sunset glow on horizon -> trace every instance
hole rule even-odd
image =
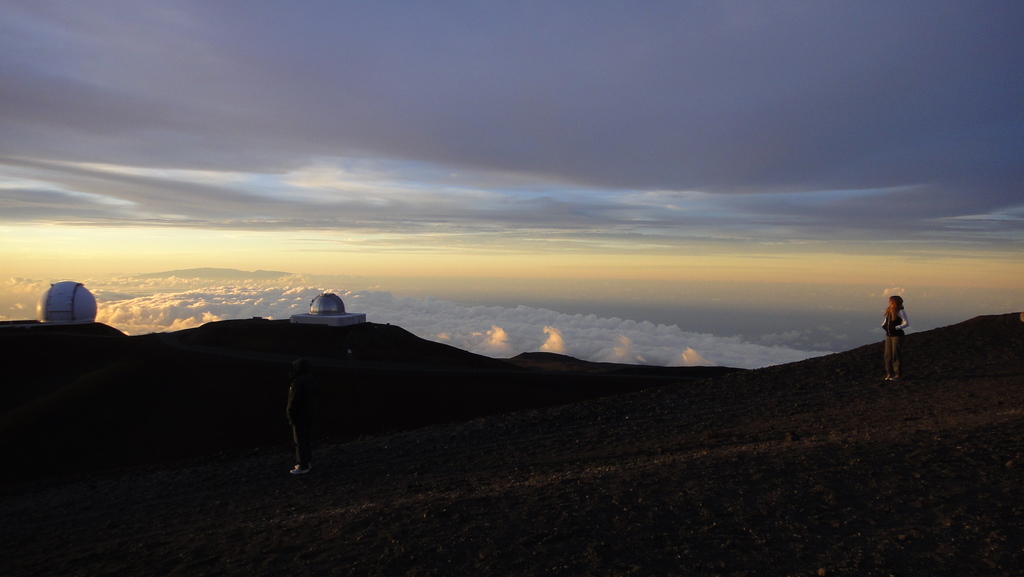
[[[436,239],[380,235],[341,235],[327,231],[304,231],[299,239],[294,232],[228,231],[212,229],[81,226],[36,224],[0,227],[6,242],[0,275],[48,278],[121,274],[141,274],[167,270],[207,267],[296,271],[312,274],[351,274],[363,276],[518,278],[709,281],[783,283],[854,284],[891,284],[893,278],[910,285],[1024,290],[1021,254],[1011,250],[975,251],[965,247],[955,252],[913,247],[887,253],[882,246],[866,243],[848,246],[846,252],[829,252],[837,247],[826,242],[804,243],[800,246],[753,243],[744,250],[711,242],[681,244],[677,247],[652,246],[580,247],[564,250],[494,243],[477,247],[444,244]]]
[[[455,2],[390,6],[352,2],[310,2],[299,7],[227,2],[111,0],[89,8],[53,2],[9,2],[0,7],[0,294],[0,320],[22,318],[30,296],[15,287],[94,278],[108,301],[162,307],[125,279],[153,272],[210,268],[283,271],[345,290],[379,290],[402,296],[462,303],[624,317],[764,341],[798,330],[816,332],[787,346],[819,351],[864,342],[871,334],[843,338],[892,286],[907,291],[908,309],[925,312],[916,328],[1024,307],[1024,27],[1024,5],[1017,3],[906,2],[895,5],[758,2],[638,4],[599,2],[585,9],[571,3],[477,5]],[[794,322],[791,310],[817,309],[813,323]],[[282,284],[258,288],[262,299],[290,289]],[[828,324],[829,307],[844,314],[842,330]],[[541,325],[523,343],[557,334]],[[130,322],[157,327],[146,313]],[[173,306],[203,306],[181,296]],[[690,359],[708,355],[691,346]]]

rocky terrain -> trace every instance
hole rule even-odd
[[[4,366],[12,372],[3,390],[0,443],[5,465],[0,493],[0,574],[7,575],[763,575],[1021,575],[1024,567],[1024,325],[1017,313],[979,318],[907,337],[905,380],[882,381],[881,344],[760,370],[685,375],[608,366],[585,367],[570,359],[532,356],[510,361],[479,360],[441,347],[398,354],[414,342],[395,329],[368,329],[314,357],[328,397],[321,406],[322,433],[311,474],[292,477],[286,425],[280,421],[284,360],[308,349],[280,350],[271,337],[243,338],[275,326],[222,325],[173,336],[68,338],[93,351],[67,360],[50,350],[50,365],[30,352],[61,339],[41,335],[4,337]]]

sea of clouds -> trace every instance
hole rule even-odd
[[[590,361],[675,366],[714,365],[753,368],[786,363],[821,355],[826,351],[810,351],[743,341],[741,337],[686,332],[678,326],[596,315],[566,314],[544,308],[468,305],[435,298],[404,297],[380,290],[347,290],[335,288],[299,274],[275,279],[235,281],[203,279],[129,277],[86,282],[86,286],[98,297],[97,320],[133,335],[189,329],[212,321],[258,317],[284,320],[297,313],[307,313],[312,299],[323,292],[334,292],[344,300],[348,312],[366,313],[368,322],[395,324],[423,338],[496,358],[508,358],[524,352],[547,351]],[[25,298],[43,293],[48,283],[13,278],[4,289],[9,296],[15,292]],[[27,305],[19,304],[9,308],[29,312]]]

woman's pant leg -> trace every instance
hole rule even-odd
[[[312,454],[311,443],[311,436],[312,427],[303,425],[293,425],[293,437],[296,448],[296,458],[301,468],[305,469],[309,468]]]
[[[886,373],[890,376],[900,376],[901,353],[903,337],[897,336],[885,337],[885,347],[884,358]]]

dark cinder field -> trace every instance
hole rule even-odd
[[[299,335],[286,323],[235,320],[169,335],[124,336],[46,332],[0,333],[5,379],[0,408],[0,451],[4,461],[0,494],[0,573],[7,575],[858,575],[1021,575],[1024,568],[1024,325],[1016,314],[983,317],[906,337],[906,380],[883,382],[880,344],[796,363],[751,371],[667,369],[596,365],[544,354],[496,361],[417,339],[397,327],[371,325],[347,332]],[[288,359],[300,354],[314,358],[321,387],[319,442],[310,475],[288,476],[292,460],[283,413]]]

